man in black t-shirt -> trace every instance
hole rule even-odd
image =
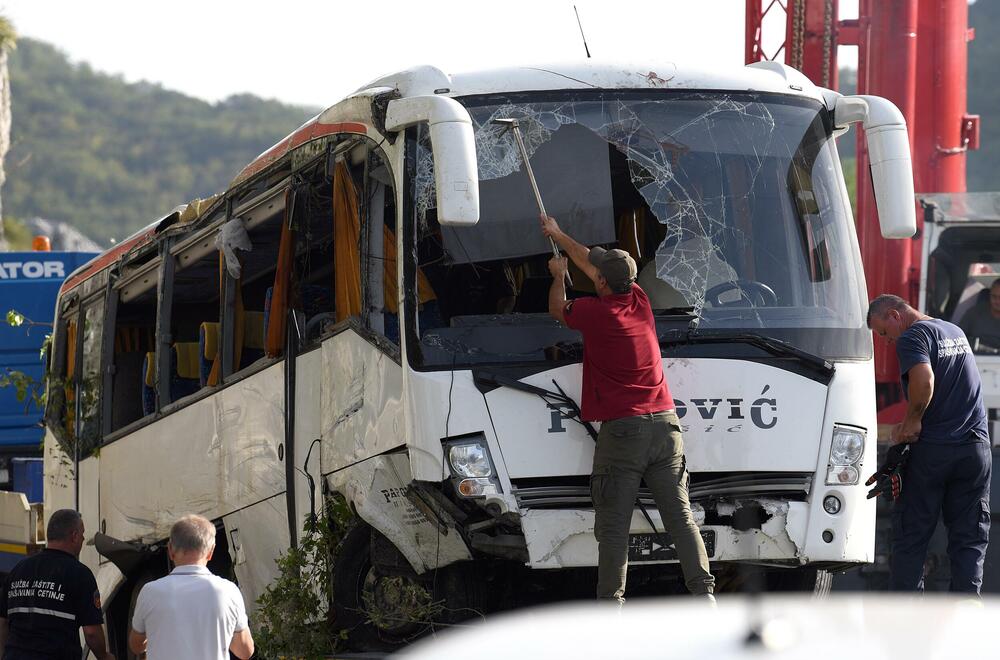
[[[868,314],[868,326],[877,334],[896,346],[903,391],[909,404],[904,419],[891,431],[890,444],[911,444],[903,475],[903,489],[893,509],[892,551],[890,561],[890,589],[901,591],[922,590],[927,546],[941,516],[947,528],[952,592],[979,593],[982,584],[983,566],[989,538],[992,456],[979,371],[965,334],[957,325],[919,313],[898,296],[885,294],[872,301]]]
[[[78,660],[82,654],[79,641],[79,631],[82,626],[87,645],[98,660],[114,660],[114,656],[108,652],[102,625],[103,619],[98,588],[93,573],[78,560],[84,540],[84,525],[79,513],[68,508],[52,513],[47,528],[47,548],[23,560],[14,567],[0,590],[0,652],[3,660]]]

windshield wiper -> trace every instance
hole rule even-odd
[[[835,371],[834,363],[821,357],[798,348],[782,340],[754,333],[742,332],[717,332],[705,333],[694,330],[681,331],[673,330],[660,335],[659,340],[661,348],[684,345],[741,343],[757,347],[776,357],[793,359],[823,376],[828,383]]]
[[[579,406],[558,384],[553,378],[553,385],[559,391],[555,392],[523,382],[512,377],[486,370],[474,370],[474,379],[487,384],[506,387],[539,396],[546,404],[557,403],[564,409],[570,411],[567,417],[581,424],[596,443],[597,437],[597,432],[591,424],[582,420],[582,414]]]

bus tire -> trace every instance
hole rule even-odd
[[[433,579],[434,599],[440,610],[435,618],[436,622],[448,625],[460,623],[472,619],[483,619],[487,609],[487,582],[475,562],[467,561],[453,564],[437,570]]]
[[[333,624],[345,637],[349,648],[360,651],[390,650],[405,644],[429,630],[428,621],[409,621],[393,607],[400,607],[402,592],[406,597],[421,598],[426,592],[426,602],[431,603],[429,586],[414,574],[407,576],[381,574],[371,560],[372,535],[379,533],[366,524],[359,522],[349,531],[339,547],[334,561],[332,594],[334,617]]]

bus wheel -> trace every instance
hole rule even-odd
[[[776,569],[768,571],[765,577],[767,591],[782,592],[800,592],[811,593],[817,597],[825,597],[830,593],[832,584],[832,572],[820,569],[804,567],[800,568]]]
[[[382,650],[402,645],[417,637],[427,630],[436,614],[436,606],[427,585],[415,575],[383,574],[371,561],[372,535],[378,533],[362,522],[349,531],[338,551],[333,572],[333,590],[334,624],[346,633],[349,646],[358,650]]]

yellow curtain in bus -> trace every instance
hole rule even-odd
[[[121,326],[116,329],[115,336],[115,354],[128,353],[145,353],[154,347],[155,343],[155,330],[151,327],[129,326]]]
[[[289,219],[291,215],[290,202],[290,192],[285,192],[285,214],[281,232],[276,273],[272,291],[265,343],[265,352],[268,357],[277,357],[283,353],[288,309],[290,305],[292,272],[295,254],[295,231],[289,228]]]
[[[360,267],[359,243],[360,227],[357,193],[346,165],[342,162],[338,162],[335,168],[333,185],[334,259],[335,268],[334,279],[336,321],[340,322],[351,316],[359,316],[361,311]]]
[[[384,308],[388,313],[398,314],[397,260],[397,252],[394,232],[386,226],[383,226],[384,278]],[[418,301],[421,305],[432,300],[436,300],[436,295],[422,270],[418,269],[417,273],[418,291]]]
[[[75,369],[76,363],[75,356],[77,345],[77,321],[74,319],[67,322],[66,336],[66,367],[65,371],[67,383],[73,380],[75,373]]]

